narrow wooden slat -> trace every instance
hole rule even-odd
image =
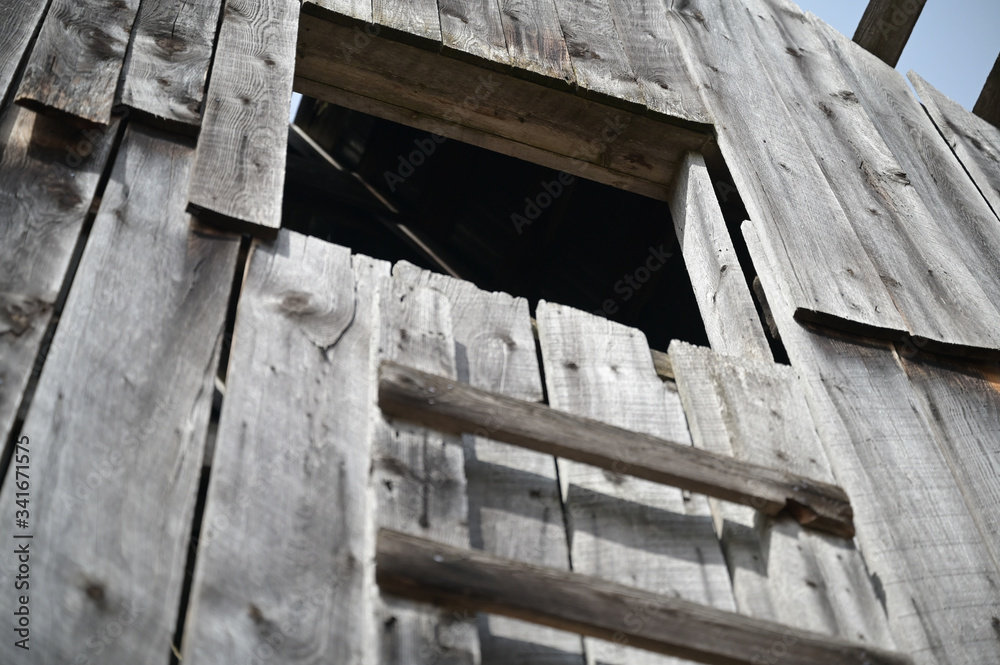
[[[918,662],[951,665],[1000,661],[994,618],[1000,611],[1000,576],[977,525],[932,432],[918,396],[898,364],[890,344],[874,340],[846,340],[806,328],[792,318],[787,296],[770,268],[753,223],[746,222],[743,231],[793,366],[799,370],[807,399],[836,477],[850,494],[856,514],[857,541],[886,612],[896,644]]]
[[[507,50],[503,26],[496,0],[438,0],[440,24],[443,51],[457,57],[469,57],[496,65],[509,66],[510,59]]]
[[[233,0],[227,2],[214,61],[189,195],[189,208],[205,220],[260,236],[273,236],[280,225],[287,139],[286,126],[292,91],[299,6],[298,0]]]
[[[30,654],[31,662],[74,662],[92,658],[100,646],[104,662],[155,662],[167,659],[177,618],[227,303],[240,240],[195,229],[183,208],[194,148],[151,130],[130,126],[125,136],[22,431],[29,439],[29,528],[19,532],[31,535]],[[22,663],[24,652],[9,639],[0,642],[0,661]],[[13,465],[0,494],[10,507],[15,505],[15,469]],[[13,617],[18,599],[11,593],[0,600],[3,613]],[[102,640],[112,622],[119,622],[120,634],[113,640]],[[15,562],[10,556],[2,564],[6,573]]]
[[[905,332],[905,325],[811,151],[794,116],[769,78],[752,23],[755,18],[742,3],[718,3],[707,0],[674,3],[678,32],[717,127],[720,146],[750,216],[759,222],[763,242],[783,284],[787,285],[797,317],[852,329]]]
[[[409,36],[415,36],[439,45],[441,41],[441,31],[436,0],[372,0],[372,11],[373,23],[392,29]]]
[[[377,528],[388,528],[465,548],[470,545],[468,497],[462,448],[458,439],[416,426],[388,422],[372,403],[371,448],[371,471],[368,479],[369,499],[374,502],[370,522]],[[397,360],[456,381],[456,353],[449,302],[442,293],[395,279],[381,281],[378,293],[378,314],[373,361]],[[474,665],[480,662],[480,649],[474,615],[447,612],[390,597],[376,598],[374,617],[369,617],[379,643],[376,661],[387,665],[411,663],[414,659],[458,665]],[[371,549],[367,561],[374,557],[374,533],[370,532]],[[373,377],[377,374],[375,365],[369,369]]]
[[[996,61],[973,108],[973,113],[996,127],[1000,127],[1000,55]]]
[[[312,662],[315,658],[341,663],[370,662],[375,644],[367,632],[371,607],[364,581],[370,517],[366,488],[370,456],[367,447],[369,403],[369,357],[375,285],[390,272],[388,263],[350,254],[350,250],[283,230],[274,242],[253,245],[241,293],[218,432],[183,645],[183,662],[199,663],[248,662],[268,652],[285,663]],[[260,626],[275,626],[278,631],[262,631]]]
[[[713,349],[720,353],[771,361],[772,354],[724,219],[703,156],[692,152],[685,159],[670,194],[670,207],[674,226],[708,338]]]
[[[509,55],[513,66],[544,78],[548,84],[560,83],[567,85],[575,82],[573,70],[567,47],[560,25],[555,0],[497,0]]]
[[[624,50],[607,0],[554,0],[579,92],[614,104],[631,103],[641,111],[645,109],[645,98]]]
[[[605,0],[609,4],[612,16],[630,64],[638,80],[646,105],[652,112],[702,123],[712,123],[711,118],[685,59],[682,46],[674,29],[675,15],[664,10],[660,3],[633,2],[629,0]]]
[[[969,112],[956,102],[941,93],[912,70],[908,75],[932,119],[995,213],[1000,217],[1000,128]]]
[[[454,434],[474,432],[492,422],[491,436],[498,440],[621,474],[753,506],[770,515],[776,515],[787,508],[801,522],[814,528],[849,537],[853,535],[850,505],[846,495],[836,486],[766,467],[744,463],[650,435],[634,432],[575,415],[456,383],[448,378],[426,373],[395,363],[383,363],[380,373],[379,404],[385,414]]]
[[[46,2],[25,3],[20,0],[1,0],[0,5],[0,14],[6,18],[4,28],[0,33],[0,102],[6,99],[19,67],[33,37],[38,29],[47,6]]]
[[[129,36],[139,5],[139,0],[125,0],[109,3],[98,0],[53,0],[33,48],[15,98],[18,103],[37,110],[52,109],[79,117],[93,123],[110,124],[116,89],[129,41]]]
[[[7,441],[30,377],[41,369],[38,355],[58,297],[63,286],[78,239],[117,131],[117,122],[105,130],[81,130],[63,122],[12,106],[4,116],[0,129],[4,145],[0,167],[0,209],[4,213],[0,227],[0,356],[0,441]]]
[[[196,132],[200,122],[205,83],[212,58],[215,37],[222,0],[168,0],[161,2],[147,2],[141,8],[132,31],[132,44],[123,75],[121,98],[123,104],[179,131]]]
[[[936,347],[963,353],[986,349],[1000,349],[1000,313],[983,290],[976,275],[964,265],[949,236],[934,217],[855,96],[820,35],[791,0],[746,0],[758,37],[759,48],[780,96],[796,111],[796,121],[832,189],[911,335]]]
[[[450,607],[507,614],[617,642],[624,640],[641,648],[715,665],[756,665],[773,652],[798,665],[900,665],[913,662],[903,655],[791,629],[779,624],[761,621],[665,595],[656,594],[592,577],[539,567],[478,552],[448,546],[396,532],[382,530],[378,537],[376,571],[378,583],[385,591]]]
[[[734,595],[741,613],[802,629],[885,648],[895,648],[883,610],[869,579],[862,556],[849,542],[802,528],[791,519],[762,520],[751,508],[713,501],[713,511],[733,582]],[[674,340],[670,353],[695,446],[717,454],[734,456],[737,460],[775,467],[834,483],[834,477],[794,370],[784,365],[721,354]]]
[[[891,66],[895,68],[927,0],[870,0],[853,38],[856,43]]]
[[[320,8],[336,14],[360,21],[366,24],[371,24],[372,20],[372,0],[304,0],[303,9],[308,11],[307,6],[311,5],[315,8]]]
[[[470,533],[473,546],[499,556],[564,570],[569,568],[569,552],[554,459],[549,455],[491,441],[488,427],[463,439],[468,490]],[[470,283],[420,269],[401,261],[393,269],[395,277],[440,291],[450,300],[457,349],[457,375],[460,381],[481,389],[532,402],[542,402],[543,395],[539,368],[526,300],[499,293],[483,292]],[[483,663],[523,662],[544,659],[546,663],[582,664],[580,637],[502,617],[481,616],[479,633]]]

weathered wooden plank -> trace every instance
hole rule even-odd
[[[400,32],[408,36],[414,36],[440,46],[441,41],[441,30],[437,4],[437,0],[372,0],[372,14],[374,23]]]
[[[38,29],[47,6],[46,2],[25,3],[20,0],[1,0],[0,5],[0,12],[5,18],[5,25],[0,37],[0,102],[5,101],[12,84],[29,46]]]
[[[286,127],[295,65],[295,47],[300,3],[296,0],[233,0],[226,3],[214,61],[189,195],[190,209],[205,220],[259,236],[273,236],[280,224],[287,139]]]
[[[538,75],[548,84],[558,84],[569,85],[575,82],[573,69],[565,39],[560,26],[555,0],[497,0],[511,64],[525,73]]]
[[[705,497],[697,495],[686,497],[681,491],[617,473],[624,462],[632,466],[646,458],[640,456],[623,458],[611,472],[561,459],[557,462],[571,533],[571,556],[573,571],[728,610],[735,608],[729,580]],[[656,376],[647,342],[640,331],[574,309],[540,302],[536,311],[549,404],[555,409],[590,418],[641,434],[690,444],[689,434],[678,394]],[[604,663],[664,663],[663,658],[628,649],[629,639],[613,644],[584,641],[588,658]]]
[[[313,96],[532,161],[660,198],[672,180],[684,152],[702,149],[710,139],[701,126],[681,125],[632,114],[585,98],[377,36],[370,37],[361,57],[339,46],[354,39],[354,30],[306,12],[302,13],[295,89]]]
[[[496,65],[507,66],[510,60],[507,50],[504,30],[496,0],[438,0],[439,15],[443,52],[458,57],[469,57]]]
[[[476,609],[513,615],[616,642],[624,641],[654,652],[687,658],[712,665],[755,665],[781,644],[780,656],[798,664],[848,665],[903,664],[913,662],[903,655],[809,633],[664,595],[650,592],[588,576],[531,565],[465,549],[457,548],[396,532],[382,530],[378,536],[376,571],[378,583],[385,591],[461,609]]]
[[[835,475],[852,497],[858,543],[885,609],[896,644],[920,664],[949,665],[992,662],[1000,659],[994,617],[1000,615],[1000,575],[959,487],[931,431],[917,395],[896,360],[890,343],[864,339],[845,340],[793,321],[787,297],[770,267],[753,223],[747,222],[742,229],[792,363],[799,371],[809,405]]]
[[[759,222],[763,241],[783,283],[788,285],[790,298],[798,318],[821,321],[840,327],[885,331],[905,331],[905,325],[811,151],[798,124],[769,77],[748,10],[743,3],[717,3],[704,0],[674,3],[670,9],[677,17],[676,26],[710,112],[715,119],[720,147],[751,217]]]
[[[918,191],[931,213],[961,257],[961,262],[980,278],[980,283],[994,305],[1000,304],[1000,280],[995,279],[996,256],[1000,256],[1000,230],[995,216],[929,118],[911,92],[906,80],[895,70],[816,18],[810,20],[824,36],[853,92],[891,149],[914,189]]]
[[[117,85],[128,45],[130,31],[139,6],[139,0],[121,0],[112,4],[96,0],[52,0],[22,77],[15,99],[18,103],[37,110],[52,109],[79,117],[94,123],[109,124]]]
[[[310,10],[306,7],[309,5],[327,10],[336,14],[360,21],[366,24],[372,24],[372,0],[304,0],[303,7],[304,12]]]
[[[803,524],[847,537],[853,536],[848,497],[836,486],[768,467],[736,461],[729,456],[711,453],[650,435],[644,435],[521,400],[455,383],[450,379],[416,370],[396,363],[385,363],[380,367],[379,404],[385,414],[452,434],[469,433],[486,427],[495,439],[609,471],[755,507],[772,516],[787,510]]]
[[[636,76],[647,106],[653,113],[704,123],[712,122],[683,53],[682,46],[672,26],[677,17],[665,11],[660,3],[638,3],[627,0],[605,0],[609,4],[612,16],[632,70]]]
[[[158,662],[168,658],[181,593],[226,309],[240,240],[194,228],[183,207],[194,148],[153,130],[131,126],[126,133],[21,434],[29,437],[29,527],[20,533],[31,534],[30,651],[32,663],[81,662],[95,657],[107,662]],[[1,494],[12,524],[16,488],[13,465]],[[23,653],[9,638],[0,644],[0,661],[23,662]],[[14,593],[0,600],[4,613],[12,617],[18,605]],[[109,640],[108,626],[117,621],[120,634]],[[14,557],[5,557],[2,565],[9,574]]]
[[[121,100],[123,104],[170,128],[184,132],[196,132],[200,123],[205,84],[212,57],[222,0],[170,0],[163,2],[147,2],[142,5],[132,30],[132,43],[123,74]]]
[[[850,88],[817,30],[790,0],[746,0],[758,37],[759,50],[782,99],[795,111],[796,120],[819,165],[911,335],[934,345],[958,351],[1000,348],[1000,313],[980,286],[977,276],[965,266],[945,231],[940,227]]]
[[[973,108],[973,113],[996,127],[1000,127],[1000,55],[996,61]]]
[[[0,273],[3,284],[0,288],[0,441],[7,441],[30,377],[41,370],[40,350],[84,223],[117,131],[117,123],[103,131],[94,128],[83,131],[69,124],[12,106],[5,114],[0,129],[4,144],[0,167],[0,209],[4,221],[0,226]]]
[[[645,109],[645,98],[630,64],[611,13],[608,0],[554,0],[579,92],[613,104],[632,103],[640,113]]]
[[[703,156],[692,152],[685,158],[669,196],[669,200],[674,226],[708,338],[713,349],[720,353],[770,361],[772,354],[724,219]]]
[[[472,546],[496,555],[564,570],[569,568],[569,552],[553,456],[491,441],[489,425],[477,434],[463,436]],[[539,402],[543,400],[540,372],[526,299],[481,291],[470,283],[420,269],[402,261],[393,267],[395,277],[440,291],[448,298],[453,316],[458,380],[478,388],[527,401]],[[547,663],[582,663],[580,637],[504,617],[482,616],[479,632],[483,663],[509,663],[543,659]]]
[[[713,501],[713,511],[731,575],[738,608],[742,613],[791,626],[884,648],[894,648],[883,608],[876,597],[860,553],[847,541],[803,530],[792,519],[761,520],[751,508]],[[795,371],[790,367],[732,356],[674,341],[669,349],[695,446],[720,455],[732,455],[738,460],[774,467],[834,483],[835,479],[814,426]]]
[[[372,403],[371,453],[372,461],[368,484],[374,511],[372,521],[375,527],[392,529],[465,548],[469,546],[467,487],[462,450],[459,439],[415,426],[388,422]],[[456,347],[452,332],[452,320],[448,299],[438,291],[408,284],[399,279],[385,280],[379,285],[374,361],[396,360],[456,380]],[[399,599],[383,597],[376,600],[372,625],[378,636],[377,663],[410,663],[416,654],[421,660],[463,665],[480,663],[480,649],[473,616],[437,610]],[[371,548],[368,561],[374,556],[374,532],[370,532]],[[375,365],[369,372],[375,376]]]
[[[351,255],[350,250],[283,230],[274,242],[253,245],[241,294],[207,499],[182,653],[185,663],[249,662],[266,652],[286,663],[314,662],[363,663],[374,658],[374,640],[368,633],[371,609],[365,575],[371,514],[367,497],[370,358],[374,292],[378,282],[389,274],[389,263]]]
[[[870,0],[852,40],[891,66],[895,68],[927,0]]]
[[[1000,217],[1000,128],[976,116],[940,92],[912,70],[908,75],[934,122],[996,214]]]

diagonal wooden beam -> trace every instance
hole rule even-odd
[[[927,0],[871,0],[861,20],[853,38],[854,41],[893,67],[896,66]]]
[[[993,68],[973,109],[973,113],[1000,129],[1000,56],[998,56]]]
[[[907,656],[804,631],[667,596],[658,595],[592,577],[497,557],[483,552],[459,548],[384,529],[378,533],[376,560],[376,580],[384,592],[451,608],[499,614],[711,665],[750,665],[779,661],[801,665],[905,665],[913,663]]]
[[[391,362],[384,362],[380,367],[379,404],[385,414],[449,433],[471,433],[627,475],[750,506],[772,516],[786,511],[805,526],[850,538],[854,535],[853,512],[846,494],[839,487],[774,469],[745,462],[552,409],[546,405],[509,398]]]

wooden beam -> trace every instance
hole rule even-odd
[[[861,20],[853,38],[855,42],[893,67],[896,66],[927,0],[871,0]]]
[[[501,614],[660,653],[714,665],[752,665],[777,659],[799,665],[903,665],[913,662],[904,655],[876,649],[662,595],[658,595],[592,577],[526,564],[476,551],[453,547],[384,529],[378,534],[376,560],[376,581],[384,592],[456,609]]]
[[[985,83],[982,91],[973,109],[973,113],[1000,129],[1000,55],[997,60]]]
[[[380,368],[379,404],[384,413],[448,433],[471,433],[628,475],[751,506],[772,516],[786,510],[803,525],[847,537],[854,537],[853,514],[847,495],[838,487],[766,467],[746,463],[673,442],[551,409],[547,406],[502,396],[391,362],[384,362]]]

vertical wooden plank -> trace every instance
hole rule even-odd
[[[891,66],[896,66],[927,0],[870,0],[853,38],[856,43]]]
[[[373,23],[380,25],[411,35],[423,38],[440,45],[441,39],[441,30],[437,4],[437,0],[372,0]]]
[[[243,285],[230,358],[230,366],[217,439],[184,640],[184,663],[252,662],[267,653],[285,663],[325,662],[365,663],[374,657],[366,579],[370,510],[367,500],[370,357],[375,285],[390,272],[388,263],[350,254],[350,250],[283,230],[272,244],[254,244]]]
[[[5,16],[5,27],[0,33],[0,101],[5,100],[14,80],[17,70],[20,65],[43,16],[47,6],[46,2],[25,3],[20,0],[1,0],[0,5],[0,15]]]
[[[309,11],[305,5],[314,5],[338,14],[359,20],[370,24],[372,21],[372,0],[305,0],[303,7],[303,11]]]
[[[554,0],[498,0],[508,52],[513,66],[549,79],[560,79],[571,85],[575,80],[569,54],[559,21],[559,17]]]
[[[978,116],[995,127],[1000,127],[1000,55],[996,61],[973,108],[973,112]]]
[[[557,460],[571,532],[571,556],[573,571],[725,609],[734,609],[731,586],[704,497],[606,471],[578,463]],[[641,332],[584,312],[542,301],[536,311],[548,397],[551,407],[675,441],[691,442],[678,395],[656,376],[647,343]],[[676,662],[656,655],[629,649],[626,642],[611,643],[585,639],[585,648],[589,662],[620,663],[659,663]]]
[[[489,440],[484,436],[463,436],[469,507],[469,522],[473,546],[499,556],[564,570],[569,569],[569,552],[560,499],[554,457]],[[543,391],[527,301],[504,294],[481,291],[471,283],[432,273],[401,261],[394,268],[394,275],[408,283],[436,289],[447,297],[451,306],[457,350],[457,375],[459,380],[483,389],[524,400],[543,401]],[[533,662],[543,660],[547,663],[582,663],[580,636],[497,616],[481,616],[479,633],[483,663]]]
[[[3,283],[0,289],[0,441],[7,441],[30,376],[41,369],[38,355],[58,297],[63,286],[78,239],[117,131],[117,122],[105,130],[91,129],[86,131],[19,107],[12,107],[5,113],[0,129],[4,151],[0,160],[0,206],[3,222],[0,226],[0,273]]]
[[[380,528],[388,528],[460,547],[469,548],[467,487],[462,447],[458,438],[404,423],[388,422],[378,409],[373,388],[370,396],[373,416],[369,496],[374,508],[369,561],[374,555],[374,533]],[[392,360],[441,376],[457,378],[455,341],[452,332],[452,320],[448,299],[438,291],[405,283],[400,279],[385,280],[379,286],[372,376],[382,360]],[[453,612],[387,596],[375,600],[374,625],[379,641],[377,661],[382,663],[439,662],[451,665],[476,665],[481,661],[473,613]]]
[[[444,52],[461,57],[470,57],[501,65],[508,65],[510,60],[507,50],[503,26],[496,0],[438,0],[441,35]]]
[[[147,2],[142,5],[133,28],[133,41],[124,70],[121,98],[123,104],[183,132],[195,132],[200,124],[204,89],[212,55],[222,0],[169,0],[161,2]]]
[[[675,14],[677,30],[716,125],[720,146],[751,218],[759,221],[762,239],[783,283],[788,285],[796,316],[827,321],[833,325],[885,330],[905,330],[905,326],[812,153],[796,121],[769,78],[744,4],[692,0],[674,3],[669,10]]]
[[[868,578],[863,558],[850,542],[801,528],[793,519],[759,517],[751,507],[710,500],[732,579],[735,598],[740,612],[797,628],[837,636],[867,645],[894,648],[883,609]],[[695,445],[718,454],[732,455],[740,460],[781,469],[831,483],[836,482],[811,417],[795,371],[790,367],[732,356],[674,341],[669,353]]]
[[[109,124],[117,85],[128,45],[130,32],[139,6],[139,0],[125,0],[109,3],[98,0],[53,0],[33,48],[16,95],[17,102],[35,109],[49,108],[76,116],[93,123]]]
[[[271,237],[280,225],[287,138],[287,120],[292,91],[299,8],[298,0],[228,0],[225,7],[198,146],[189,196],[190,208],[205,219],[254,234]]]
[[[132,126],[127,131],[22,432],[30,438],[30,515],[27,533],[31,533],[31,662],[164,662],[169,656],[180,598],[222,332],[239,240],[194,229],[183,205],[194,150],[155,131]],[[14,466],[2,490],[7,524],[14,524]],[[0,642],[0,661],[22,663],[23,652],[9,639]],[[0,600],[3,613],[13,617],[17,598],[9,593]],[[117,620],[122,633],[109,642],[100,637]],[[9,575],[14,557],[5,557],[2,564]]]
[[[624,101],[645,108],[645,98],[623,47],[607,0],[554,0],[579,91],[584,94],[606,99],[609,103],[620,104]]]
[[[726,225],[703,157],[696,153],[688,153],[680,167],[678,177],[669,194],[669,203],[677,236],[710,344],[719,353],[770,361],[772,354]]]
[[[941,93],[923,78],[912,71],[907,74],[937,127],[990,205],[995,214],[1000,215],[1000,128],[969,112],[956,102]]]
[[[660,3],[638,3],[627,0],[606,0],[631,67],[636,76],[648,109],[661,115],[704,123],[712,121],[686,59],[673,24],[677,19],[673,13],[664,10]]]
[[[890,343],[859,339],[851,341],[804,327],[792,318],[788,298],[774,275],[756,232],[756,223],[746,222],[743,231],[793,366],[799,370],[808,402],[837,480],[852,498],[859,546],[885,609],[895,642],[919,664],[991,663],[1000,659],[1000,646],[993,617],[1000,616],[1000,576],[955,479],[936,442],[916,393],[898,364]]]

